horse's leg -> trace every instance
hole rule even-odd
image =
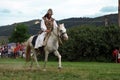
[[[58,65],[58,69],[61,69],[62,68],[61,63],[61,57],[60,53],[56,50],[54,53],[56,57],[57,56],[59,60]]]
[[[32,68],[34,59],[34,57],[33,59],[34,53],[32,53],[31,58],[31,63],[30,68]]]
[[[36,52],[37,53],[38,52],[34,51],[34,55],[33,56],[38,68],[40,67],[38,63],[37,56]]]
[[[44,66],[43,70],[46,71],[46,64],[48,60],[48,56],[49,52],[47,51],[45,51],[45,55]]]

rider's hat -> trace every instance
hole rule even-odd
[[[53,13],[52,9],[48,9],[47,14],[49,14],[53,15]]]

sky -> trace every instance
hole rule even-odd
[[[53,16],[56,20],[60,20],[75,17],[90,17],[92,18],[108,14],[111,14],[118,13],[118,0],[1,0],[0,3],[0,26],[6,25],[10,25],[15,23],[27,21],[37,19],[41,19],[46,13],[49,8],[51,8],[53,11]]]

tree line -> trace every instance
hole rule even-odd
[[[112,62],[113,57],[112,56],[112,52],[114,48],[119,48],[120,46],[120,28],[116,26],[111,26],[107,27],[101,26],[102,27],[88,26],[77,26],[79,27],[71,28],[68,29],[69,41],[65,42],[64,45],[61,46],[60,49],[59,49],[62,55],[63,60],[72,61],[93,61],[108,62]]]

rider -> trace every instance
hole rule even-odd
[[[41,32],[42,30],[41,34],[39,34],[35,44],[35,49],[37,49],[43,46],[44,46],[44,39],[46,36],[46,35],[50,33],[54,27],[58,27],[58,26],[54,18],[52,18],[53,13],[52,9],[48,9],[47,13],[42,17],[41,24]]]

